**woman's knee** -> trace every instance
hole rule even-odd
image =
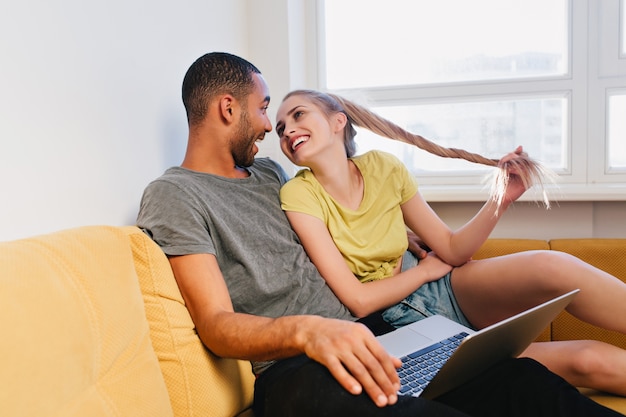
[[[569,364],[571,372],[582,377],[588,378],[597,377],[606,377],[614,372],[615,367],[610,354],[607,354],[607,350],[602,343],[590,340],[583,340],[576,342],[576,347],[571,353]]]

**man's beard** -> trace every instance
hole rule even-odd
[[[254,160],[253,146],[257,139],[254,135],[253,129],[249,121],[248,114],[247,112],[242,112],[240,121],[236,132],[233,139],[231,141],[231,152],[235,162],[235,165],[241,167],[248,167],[253,164]]]

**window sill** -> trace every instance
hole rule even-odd
[[[562,184],[558,186],[554,186],[546,187],[546,193],[551,201],[626,201],[626,183],[616,183],[612,184],[579,185],[571,184]],[[429,202],[484,202],[489,196],[489,189],[482,186],[472,185],[451,185],[447,186],[437,185],[419,185],[420,194]],[[539,190],[531,188],[517,201],[542,201],[543,199]]]

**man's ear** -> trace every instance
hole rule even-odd
[[[231,95],[226,95],[221,98],[219,103],[220,107],[220,113],[223,118],[229,121],[233,121],[233,109],[235,100]]]

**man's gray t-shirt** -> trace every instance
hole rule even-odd
[[[171,168],[147,187],[143,196],[137,223],[168,255],[181,255],[206,253],[215,255],[227,285],[236,312],[269,317],[308,314],[351,320],[356,320],[334,295],[306,254],[280,206],[279,190],[288,178],[279,165],[267,158],[257,158],[249,169],[249,177],[241,179],[226,178],[176,167]],[[270,363],[253,363],[256,373],[263,371]]]

